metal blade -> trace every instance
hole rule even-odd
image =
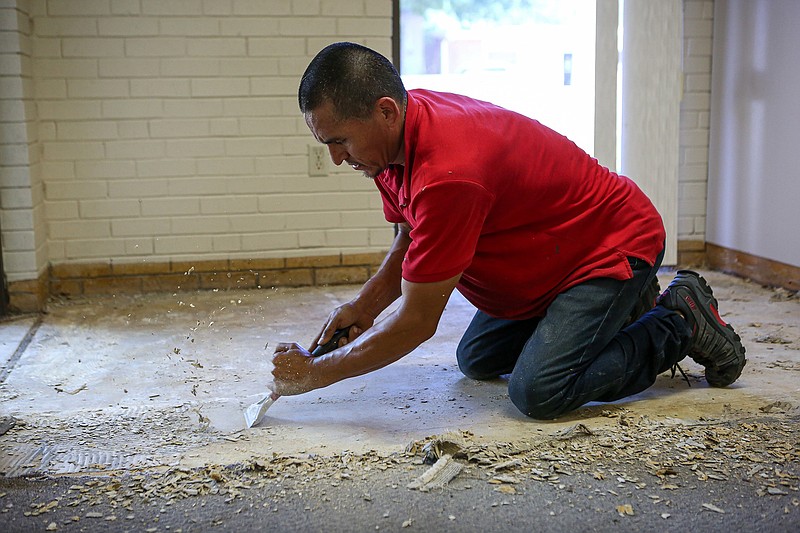
[[[261,400],[249,406],[244,412],[244,416],[246,424],[246,427],[251,428],[261,420],[266,412],[278,397],[274,393],[270,393]]]

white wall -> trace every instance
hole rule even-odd
[[[34,279],[47,268],[46,231],[43,186],[40,171],[40,149],[38,135],[32,61],[33,39],[29,13],[30,1],[0,1],[0,225],[2,229],[3,267],[9,279]]]
[[[375,251],[388,247],[393,231],[384,221],[373,185],[347,167],[322,178],[308,176],[307,146],[314,143],[296,106],[298,79],[314,54],[325,45],[338,40],[354,40],[391,54],[391,0],[239,0],[217,1],[139,0],[3,0],[11,11],[30,5],[20,19],[29,27],[33,74],[25,97],[35,104],[42,157],[41,166],[46,212],[47,253],[44,263],[125,262],[307,256]],[[20,268],[14,267],[10,240],[5,234],[9,280],[36,278],[37,267],[28,261]],[[3,233],[15,227],[13,218],[4,217]]]
[[[310,178],[307,171],[307,144],[314,143],[298,113],[295,95],[299,76],[315,52],[333,40],[358,40],[388,55],[391,51],[392,0],[0,0],[0,209],[5,265],[9,280],[36,280],[49,265],[81,263],[137,263],[271,257],[295,257],[379,251],[388,247],[393,231],[384,221],[372,184],[347,168],[332,170],[328,178]],[[684,98],[681,102],[678,239],[704,239],[708,98],[704,83],[710,79],[711,0],[684,0]]]
[[[800,42],[797,37],[800,26],[800,3],[795,0],[717,0],[715,7],[714,67],[713,72],[708,217],[708,241],[723,247],[795,266],[800,266],[800,173],[797,160],[800,143]]]
[[[620,167],[621,173],[631,177],[650,198],[661,214],[666,231],[666,247],[663,265],[677,264],[677,199],[679,156],[679,117],[681,70],[682,8],[680,0],[663,0],[658,2],[625,2],[623,20],[624,30],[622,60],[621,133],[621,152]]]
[[[715,1],[711,0],[683,0],[683,87],[680,105],[678,206],[677,232],[679,241],[697,241],[701,243],[705,241],[710,114],[713,22]]]
[[[703,249],[706,227],[706,214],[711,76],[711,61],[714,0],[682,0],[682,61],[680,67],[682,78],[679,108],[677,197],[666,206],[677,219],[675,231],[679,245],[696,251]],[[597,83],[595,152],[599,160],[613,169],[616,156],[615,130],[616,108],[613,103],[617,89],[614,75],[609,85],[608,71],[616,73],[617,53],[617,35],[604,34],[600,28],[617,25],[618,0],[598,0],[598,66]],[[638,7],[645,9],[653,6],[646,4]],[[664,191],[673,196],[675,191]]]

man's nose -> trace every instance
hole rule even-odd
[[[338,166],[339,165],[346,160],[349,156],[348,152],[341,146],[333,144],[329,144],[328,146],[331,158],[334,164]]]

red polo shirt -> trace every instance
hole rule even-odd
[[[529,118],[485,102],[458,95],[413,89],[409,93],[404,132],[405,167],[392,166],[374,180],[382,195],[385,216],[389,222],[410,224],[412,241],[403,263],[403,279],[420,283],[441,281],[462,273],[458,289],[477,308],[493,316],[514,319],[542,316],[556,295],[577,284],[599,277],[629,279],[632,275],[627,255],[653,264],[666,239],[662,220],[647,196],[629,179],[609,171],[567,138]]]

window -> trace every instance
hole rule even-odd
[[[460,93],[497,104],[535,119],[567,136],[591,154],[594,148],[595,62],[595,0],[496,0],[492,2],[481,0],[400,0],[400,56],[401,74],[407,87]]]

